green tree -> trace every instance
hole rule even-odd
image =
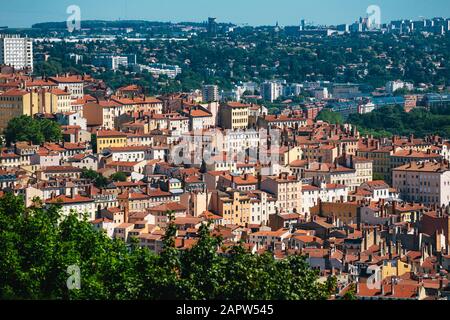
[[[94,185],[98,188],[102,188],[106,187],[108,183],[108,179],[107,179],[101,174],[91,169],[84,169],[81,174],[81,178],[83,179],[87,179],[94,183]]]
[[[445,107],[441,110],[433,109],[430,112],[422,108],[417,108],[408,113],[404,111],[403,106],[387,106],[374,110],[373,112],[365,114],[353,114],[348,118],[348,122],[357,126],[360,130],[362,134],[372,134],[376,137],[388,137],[394,135],[401,135],[406,136],[413,134],[418,137],[423,137],[427,135],[438,135],[449,138],[449,131],[450,115],[448,115]]]
[[[57,123],[47,119],[34,119],[29,116],[23,115],[18,117],[17,117],[10,120],[5,131],[5,137],[7,145],[19,141],[30,141],[35,144],[41,144],[45,142],[56,142],[62,140],[62,134],[60,126]]]
[[[318,115],[316,120],[320,120],[326,122],[330,124],[341,124],[344,122],[341,114],[334,112],[328,109],[323,109]]]
[[[356,284],[351,284],[350,288],[346,291],[343,297],[343,300],[352,301],[357,300]]]
[[[252,255],[241,245],[226,249],[221,247],[221,239],[211,236],[208,224],[201,226],[196,244],[189,249],[179,250],[175,238],[177,233],[173,213],[168,213],[168,225],[163,241],[163,251],[159,256],[144,248],[138,247],[135,240],[127,244],[120,240],[111,240],[105,233],[97,231],[87,220],[83,219],[75,212],[63,217],[58,206],[45,207],[38,200],[31,208],[26,208],[22,197],[6,194],[0,201],[0,289],[0,299],[69,299],[116,300],[139,299],[228,299],[257,300],[261,299],[306,300],[326,299],[330,297],[330,286],[318,283],[317,272],[310,269],[304,257],[294,256],[278,261],[270,254]],[[68,277],[67,271],[69,266],[78,266],[80,270],[81,289],[69,290],[66,284]]]
[[[56,122],[46,119],[41,119],[43,120],[38,120],[38,121],[40,128],[45,140],[46,141],[54,142],[59,141],[62,139],[62,133],[61,128]]]
[[[9,145],[14,142],[21,141],[30,141],[35,144],[41,144],[46,140],[42,132],[38,122],[28,116],[21,116],[11,119],[8,123],[7,127],[5,130],[5,135],[6,143]]]
[[[373,176],[373,180],[375,181],[384,180],[384,176],[383,175],[378,173],[374,173]]]
[[[127,179],[127,175],[123,172],[117,172],[113,174],[112,173],[111,177],[110,177],[112,181],[117,182],[125,182]]]

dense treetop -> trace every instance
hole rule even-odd
[[[0,201],[0,278],[0,299],[171,299],[181,300],[188,299],[241,299],[245,300],[264,299],[291,299],[296,300],[327,299],[335,289],[335,279],[331,277],[325,285],[317,283],[317,273],[309,268],[304,257],[294,256],[284,260],[275,260],[271,254],[253,255],[240,246],[232,247],[226,256],[219,254],[217,249],[222,246],[221,239],[211,236],[206,225],[200,229],[198,243],[188,250],[181,251],[175,247],[176,228],[172,222],[166,231],[163,254],[157,255],[145,248],[140,248],[136,244],[126,245],[122,240],[112,240],[84,220],[79,221],[77,213],[63,218],[57,206],[43,208],[38,200],[32,208],[25,208],[23,199],[7,193]],[[77,265],[81,272],[81,289],[67,290],[67,267]]]
[[[388,137],[394,135],[406,136],[413,134],[418,137],[424,137],[428,135],[437,135],[448,138],[450,137],[450,113],[449,108],[441,108],[428,111],[422,108],[417,108],[408,113],[404,111],[404,108],[400,106],[392,106],[388,107],[383,107],[363,115],[357,114],[350,115],[348,122],[355,125],[360,129],[362,134],[372,134],[375,136],[384,136]]]
[[[59,142],[62,138],[62,132],[60,126],[55,122],[48,119],[36,119],[29,116],[23,115],[10,120],[4,133],[7,145],[19,141],[29,141],[35,144],[39,145],[45,142]]]

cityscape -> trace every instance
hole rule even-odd
[[[297,25],[267,25],[238,24],[207,16],[200,22],[170,22],[139,20],[82,20],[82,6],[67,7],[67,21],[38,22],[27,27],[0,27],[0,300],[116,300],[351,301],[450,300],[450,17],[424,17],[382,21],[382,8],[374,4],[348,24],[317,24],[299,16]],[[261,305],[256,314],[272,315],[271,306]],[[207,317],[210,309],[180,310],[186,315],[204,312]]]

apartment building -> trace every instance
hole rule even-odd
[[[402,150],[398,150],[391,155],[390,162],[390,167],[392,171],[395,168],[412,162],[429,161],[440,161],[443,157],[439,154],[431,152],[431,148],[425,151],[416,151],[412,149],[408,150]]]
[[[46,204],[50,205],[51,204],[61,205],[62,216],[67,216],[73,213],[77,213],[79,215],[80,219],[86,216],[89,222],[95,220],[96,213],[96,209],[95,204],[93,199],[86,197],[78,195],[73,195],[69,196],[62,195],[46,200]]]
[[[318,202],[320,203],[311,209],[311,215],[329,218],[342,222],[346,224],[353,224],[358,222],[359,203],[353,202],[346,202],[342,203],[328,202]]]
[[[208,111],[206,109],[200,108],[192,109],[192,108],[187,111],[186,115],[189,119],[189,130],[193,131],[197,131],[206,129],[211,128],[215,126],[215,121],[213,115]]]
[[[207,103],[219,101],[219,93],[218,86],[216,85],[204,85],[202,88],[202,99],[203,103]]]
[[[308,124],[308,120],[302,117],[291,115],[265,115],[258,119],[258,126],[265,128],[274,128],[272,127],[281,128],[298,128],[306,126]]]
[[[219,148],[219,150],[223,150],[232,154],[233,154],[245,151],[249,149],[257,150],[260,144],[260,136],[258,131],[254,130],[240,130],[232,132],[228,131],[224,132],[223,139],[215,142],[223,142],[221,145],[217,145],[217,143],[215,147]]]
[[[112,130],[99,130],[101,131],[97,131],[96,135],[97,139],[97,153],[102,153],[105,149],[110,148],[121,148],[126,147],[127,143],[127,134],[120,132]]]
[[[413,202],[419,202],[428,205],[433,205],[446,206],[450,204],[450,167],[448,163],[426,162],[413,162],[400,167],[393,169],[393,187],[399,191],[402,200]]]
[[[268,193],[258,190],[256,190],[249,193],[251,206],[250,221],[251,224],[268,225],[271,216],[276,214],[276,199]]]
[[[46,91],[42,92],[41,109],[44,113],[51,113],[49,114],[58,113],[67,113],[72,112],[72,101],[71,94],[67,91],[56,89],[50,89],[47,93]]]
[[[380,142],[377,140],[370,140],[359,144],[358,149],[356,153],[357,157],[365,158],[369,159],[373,161],[373,174],[382,179],[388,182],[392,181],[391,166],[391,156],[394,152],[394,147],[390,146],[380,146]]]
[[[283,87],[280,83],[273,81],[269,81],[264,83],[261,85],[261,94],[264,100],[266,100],[272,102],[276,100],[282,95]]]
[[[317,185],[302,185],[302,208],[301,213],[307,217],[309,216],[311,208],[317,205],[320,201],[334,203],[338,201],[346,200],[348,197],[349,191],[347,186],[343,185],[335,184],[317,183]]]
[[[372,180],[372,176],[367,174],[370,172],[370,169],[363,169],[367,165],[364,163],[357,163],[359,164],[354,166],[358,168],[358,169],[351,168],[343,166],[331,164],[311,163],[305,168],[304,173],[304,177],[320,181],[321,180],[329,184],[337,184],[344,185],[348,186],[351,191],[355,190],[363,183]]]
[[[221,127],[224,129],[238,130],[239,129],[243,130],[248,128],[249,120],[249,105],[236,102],[231,102],[221,105],[220,110]]]
[[[277,208],[280,213],[296,213],[300,212],[302,208],[301,203],[301,199],[302,181],[296,176],[292,176],[287,173],[281,173],[280,175],[273,177],[268,177],[263,180],[261,184],[261,190],[267,192],[277,199]]]
[[[338,147],[331,145],[309,145],[302,148],[303,154],[303,159],[312,162],[333,163],[338,156]]]
[[[16,117],[24,115],[32,116],[39,112],[39,98],[37,93],[30,91],[23,90],[17,89],[13,89],[1,94],[0,95],[0,131],[3,132],[6,128],[10,120]]]
[[[211,211],[216,214],[223,217],[223,221],[225,225],[227,224],[244,225],[250,222],[250,217],[251,209],[250,198],[245,192],[234,190],[230,190],[225,192],[219,191],[215,191],[212,193],[211,204]]]
[[[20,70],[27,69],[30,73],[33,72],[33,43],[32,39],[26,38],[22,38],[18,35],[0,35],[0,64],[8,65]]]
[[[57,76],[55,77],[51,77],[50,76],[49,81],[55,83],[58,87],[61,90],[69,92],[72,100],[82,99],[84,96],[84,80],[82,76]]]

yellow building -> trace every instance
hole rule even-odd
[[[248,128],[249,122],[249,111],[250,105],[244,104],[237,102],[230,102],[221,106],[220,109],[221,124],[222,128],[227,129],[237,130],[239,129],[243,130]]]
[[[9,121],[14,118],[24,115],[32,116],[39,112],[39,98],[38,94],[32,91],[28,91],[16,89],[12,89],[0,95],[0,132],[3,132],[6,128]]]
[[[96,132],[97,142],[97,153],[102,153],[104,149],[108,148],[117,147],[126,147],[127,145],[127,135],[124,133],[113,130],[100,130]]]
[[[230,190],[225,192],[217,191],[213,192],[211,202],[212,211],[216,214],[223,217],[224,224],[233,224],[243,226],[250,221],[250,216],[251,208],[250,199],[246,193],[235,190]]]
[[[66,91],[58,89],[53,89],[48,92],[48,93],[50,97],[50,106],[46,104],[44,109],[46,113],[64,113],[71,112],[72,110],[71,102],[72,102],[71,94]]]
[[[384,261],[382,266],[381,269],[382,280],[385,280],[386,278],[393,277],[400,277],[407,273],[413,272],[412,271],[412,269],[410,265],[400,260],[394,260],[392,261]]]
[[[51,114],[58,113],[66,113],[72,111],[72,104],[71,106],[72,101],[70,93],[56,88],[49,90],[43,90],[39,92],[39,113],[47,113]]]

